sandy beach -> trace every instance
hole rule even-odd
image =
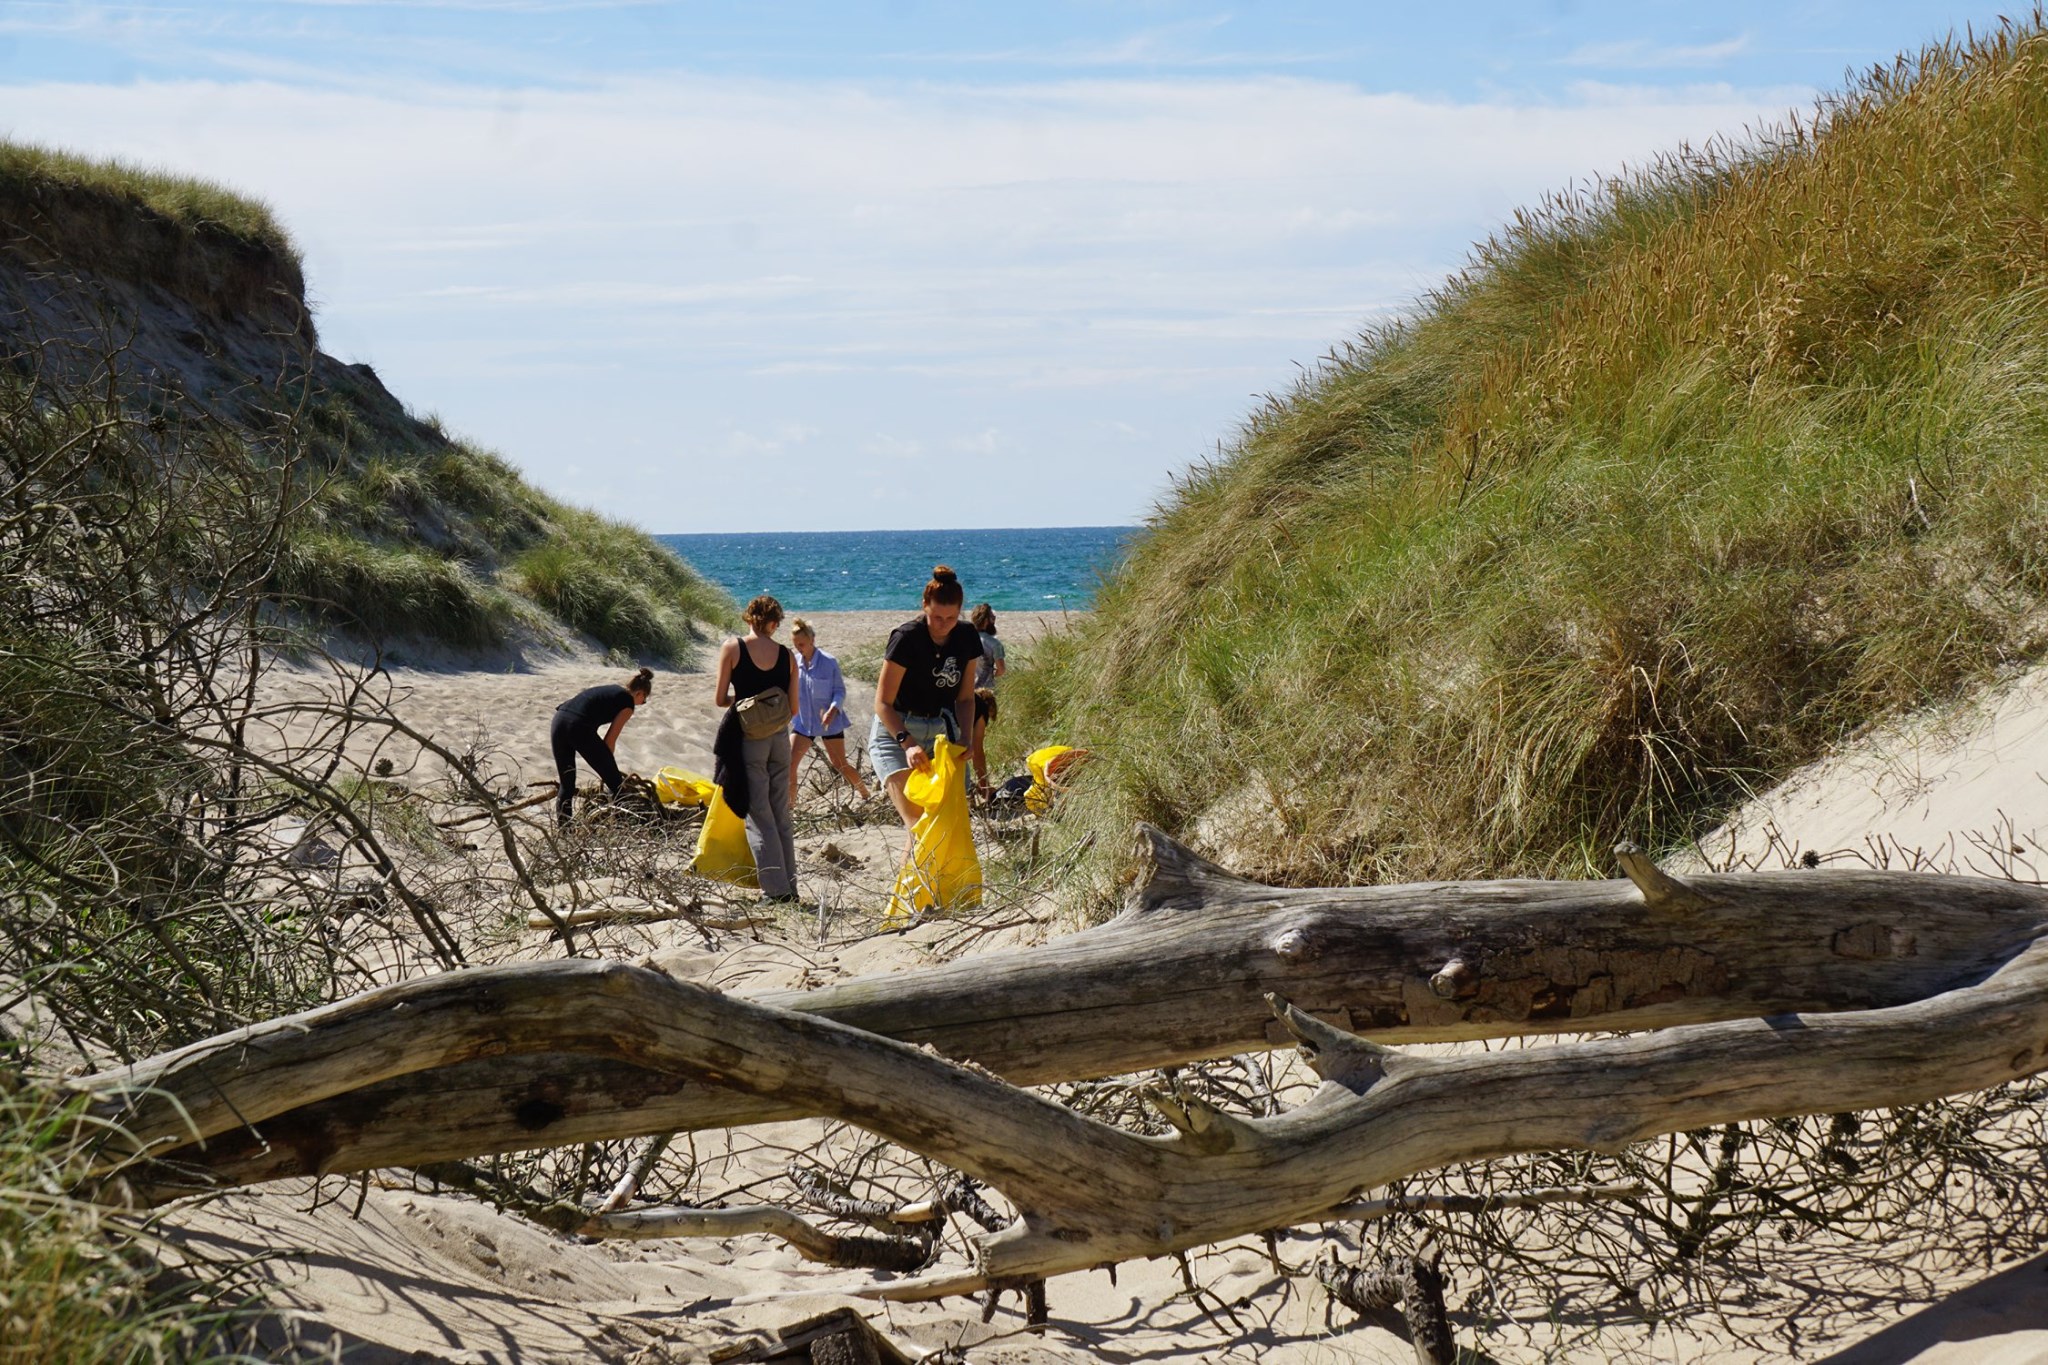
[[[1056,1278],[1049,1286],[1050,1324],[1031,1331],[1013,1294],[988,1319],[974,1301],[889,1306],[849,1297],[872,1273],[817,1266],[767,1236],[610,1243],[566,1238],[405,1172],[262,1186],[175,1216],[182,1235],[205,1254],[285,1253],[263,1264],[275,1298],[294,1307],[300,1334],[367,1360],[626,1362],[708,1360],[842,1308],[861,1312],[903,1358],[1025,1362],[1234,1360],[1290,1365],[1413,1359],[1397,1330],[1330,1308],[1308,1270],[1320,1256],[1353,1254],[1342,1230],[1293,1230],[1268,1249],[1255,1238],[1191,1253],[1186,1276],[1171,1258]],[[1895,726],[1762,796],[1708,846],[1736,862],[1779,867],[1807,847],[1875,864],[1986,871],[2034,856],[2039,792],[2048,775],[2048,669],[2020,678],[1960,716]],[[1802,1347],[1787,1353],[1772,1316],[1725,1305],[1716,1326],[1697,1316],[1681,1329],[1608,1313],[1597,1336],[1560,1336],[1542,1316],[1496,1323],[1482,1340],[1495,1359],[2009,1361],[2048,1359],[2048,1258],[1929,1263],[1902,1278],[1860,1250],[1809,1245],[1782,1251],[1786,1281],[1854,1284],[1834,1302],[1810,1302]],[[886,807],[856,808],[815,765],[799,829],[800,871],[820,909],[791,921],[716,932],[675,919],[599,930],[584,950],[657,964],[674,975],[743,993],[829,982],[1043,941],[1068,927],[1028,893],[979,922],[931,922],[900,935],[874,933],[903,831]],[[397,712],[449,749],[487,755],[481,768],[510,795],[552,780],[544,730],[558,700],[622,671],[585,655],[507,671],[393,668],[384,679]],[[709,672],[664,671],[619,746],[623,766],[647,774],[669,765],[708,771],[716,710]],[[848,1152],[856,1131],[813,1121],[694,1136],[689,1149],[700,1198],[745,1191],[777,1178],[792,1152]],[[873,652],[908,613],[813,613],[822,647],[844,656]],[[447,774],[442,760],[391,746],[395,780],[429,789]],[[1019,650],[1061,623],[1059,618],[1003,617],[1004,639]],[[592,874],[553,888],[562,903],[603,903],[612,880]],[[500,960],[560,954],[544,933],[490,947]],[[315,687],[320,676],[301,668],[277,680],[282,692]],[[866,715],[872,686],[852,677],[851,712]],[[1303,1080],[1279,1052],[1282,1085]]]
[[[392,706],[414,724],[463,749],[474,742],[486,747],[509,779],[522,785],[554,780],[547,735],[554,706],[585,687],[627,679],[633,669],[611,666],[587,652],[541,659],[503,670],[457,670],[396,666],[387,671]],[[721,713],[713,702],[717,639],[701,648],[702,666],[692,671],[657,669],[650,704],[637,710],[620,740],[617,756],[624,770],[650,775],[667,765],[710,773],[711,743]],[[891,630],[913,616],[913,612],[808,612],[821,648],[843,659],[878,656]],[[997,624],[1006,646],[1019,650],[1063,623],[1060,614],[1004,613]],[[863,748],[873,701],[873,682],[847,669],[850,753]],[[425,785],[445,775],[445,763],[429,754],[393,753],[407,780]],[[299,681],[302,690],[322,685],[326,675],[302,669]],[[787,644],[790,632],[786,622],[775,638]]]

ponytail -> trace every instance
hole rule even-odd
[[[651,668],[641,667],[626,685],[628,692],[644,697],[650,697],[653,672]]]

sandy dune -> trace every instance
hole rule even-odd
[[[395,1171],[369,1180],[332,1178],[236,1194],[178,1218],[195,1249],[222,1255],[283,1251],[264,1266],[278,1299],[298,1312],[297,1331],[355,1361],[704,1361],[838,1306],[857,1306],[908,1360],[951,1349],[976,1362],[1410,1361],[1411,1350],[1395,1333],[1338,1312],[1332,1329],[1320,1289],[1299,1273],[1335,1240],[1302,1232],[1278,1243],[1289,1274],[1278,1274],[1255,1240],[1208,1250],[1192,1258],[1199,1302],[1171,1260],[1059,1278],[1048,1287],[1053,1323],[1043,1334],[1025,1331],[1014,1295],[984,1324],[978,1303],[884,1307],[844,1296],[870,1274],[816,1267],[768,1238],[599,1245],[560,1237]],[[2016,679],[1959,716],[1896,725],[1761,797],[1704,846],[1713,861],[1779,866],[1806,849],[1886,865],[2029,873],[2048,814],[2048,669]],[[1737,1361],[1777,1358],[1936,1362],[2048,1360],[2048,1257],[2014,1264],[1986,1250],[1986,1262],[1881,1292],[1845,1280],[1817,1345],[1788,1356],[1770,1348],[1772,1323],[1732,1320],[1734,1335],[1706,1337],[1620,1323],[1589,1352],[1566,1346],[1562,1359]],[[929,923],[906,935],[872,935],[873,900],[888,878],[900,830],[881,818],[803,837],[804,876],[844,913],[796,931],[702,934],[679,925],[640,925],[600,939],[610,953],[651,954],[673,973],[744,992],[886,971],[961,950],[956,926]],[[507,783],[547,782],[546,719],[562,697],[621,672],[586,659],[503,673],[396,668],[388,679],[401,712],[452,747],[485,747]],[[624,766],[647,773],[669,763],[706,772],[716,716],[708,673],[666,673],[620,744]],[[696,1136],[691,1151],[737,1190],[825,1131],[815,1124]],[[823,646],[843,655],[876,650],[898,613],[814,614]],[[968,949],[993,951],[1058,930],[1024,915]],[[1534,1359],[1539,1322],[1484,1339],[1501,1359]],[[1832,1277],[1863,1275],[1851,1262],[1786,1262],[1785,1276],[1811,1277],[1825,1298]],[[441,766],[392,750],[404,780],[427,784]],[[1059,622],[1005,617],[1005,638],[1019,645]],[[827,842],[852,855],[847,866],[828,866],[819,855]],[[865,715],[871,689],[854,679],[853,713]],[[519,955],[554,952],[535,934]]]
[[[1879,866],[1928,868],[2037,879],[2048,864],[2041,856],[2048,833],[2048,669],[2035,667],[1984,693],[1962,707],[1927,711],[1881,727],[1751,802],[1699,845],[1703,860],[1723,865],[1785,866],[1809,850],[1825,861],[1852,860]]]

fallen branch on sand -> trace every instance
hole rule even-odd
[[[932,1243],[915,1237],[849,1236],[825,1232],[792,1211],[774,1206],[750,1206],[713,1209],[656,1208],[595,1215],[575,1230],[584,1235],[629,1240],[646,1240],[691,1237],[726,1237],[754,1233],[772,1235],[794,1248],[804,1259],[837,1266],[908,1272],[922,1268],[932,1255]]]
[[[2002,881],[1832,870],[1702,876],[1690,885],[1714,906],[1688,909],[1632,852],[1625,855],[1650,890],[1629,882],[1482,882],[1285,891],[1238,878],[1196,857],[1155,829],[1140,827],[1146,871],[1116,921],[1035,948],[759,997],[759,1002],[935,1049],[1021,1085],[1088,1079],[1280,1046],[1289,1041],[1262,998],[1277,991],[1307,1014],[1385,1044],[1628,1029],[1902,1006],[1976,983],[2013,964],[2048,917],[2048,892]],[[195,1179],[231,1185],[609,1139],[791,1119],[807,1112],[786,1093],[747,1091],[549,1041],[545,1033],[520,1050],[442,1057],[429,1069],[358,1076],[331,1100],[306,1095],[256,1129],[212,1134],[207,1145],[172,1154]]]
[[[1369,1270],[1343,1267],[1329,1261],[1318,1266],[1316,1276],[1334,1300],[1363,1315],[1399,1306],[1406,1318],[1418,1365],[1449,1365],[1456,1357],[1444,1303],[1444,1277],[1439,1267],[1442,1252],[1431,1243],[1412,1256]]]
[[[1916,874],[1809,872],[1671,878],[1626,848],[1624,883],[1513,882],[1282,892],[1229,877],[1154,834],[1155,877],[1119,922],[1040,949],[930,969],[917,1000],[949,999],[955,1012],[906,1021],[885,980],[828,989],[835,1012],[897,1021],[901,1039],[775,1000],[741,1000],[634,965],[583,960],[469,970],[407,982],[76,1082],[129,1139],[100,1157],[105,1171],[137,1155],[171,1158],[148,1178],[227,1178],[249,1142],[340,1141],[308,1130],[303,1115],[348,1113],[368,1090],[408,1077],[423,1085],[477,1059],[556,1066],[565,1055],[657,1077],[698,1104],[693,1115],[839,1117],[1002,1190],[1021,1216],[972,1239],[974,1267],[874,1287],[877,1298],[947,1296],[1346,1215],[1360,1192],[1420,1170],[1538,1149],[1612,1150],[1654,1134],[1743,1119],[1898,1106],[1983,1087],[2048,1067],[2048,892],[2033,886]],[[1243,993],[1287,982],[1338,1024],[1268,987],[1261,1008],[1323,1081],[1308,1104],[1267,1118],[1232,1115],[1187,1094],[1148,1094],[1173,1135],[1143,1136],[1087,1117],[1000,1078],[980,1058],[1028,1073],[1128,1070],[1178,1028],[1177,1055],[1210,1055],[1266,1039],[1236,1016]],[[1422,1058],[1366,1040],[1342,1022],[1404,1037],[1528,1033],[1692,1019],[1720,1020],[1524,1050]],[[405,1164],[468,1140],[456,1105],[383,1149]],[[518,1111],[530,1147],[560,1140],[553,1104],[532,1093]],[[959,1061],[923,1047],[921,1033],[961,1044]],[[599,1136],[626,1136],[646,1122],[636,1117]]]
[[[769,926],[775,922],[773,917],[751,915],[705,916],[699,909],[685,906],[630,904],[589,906],[555,912],[560,921],[573,928],[606,923],[642,923],[684,919],[701,928],[724,931],[741,931]],[[554,931],[557,927],[556,921],[538,913],[528,916],[527,929],[534,931]]]

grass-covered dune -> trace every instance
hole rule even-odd
[[[0,357],[14,378],[96,393],[105,377],[200,454],[211,443],[236,436],[293,465],[304,498],[276,567],[276,586],[313,619],[383,643],[428,641],[468,650],[489,649],[563,623],[624,654],[686,662],[705,622],[724,624],[735,614],[727,596],[642,532],[561,502],[527,485],[509,464],[411,415],[367,366],[346,365],[318,351],[297,248],[268,207],[216,184],[0,141]]]
[[[170,1250],[147,1215],[94,1204],[81,1159],[111,1135],[46,1086],[59,1069],[113,1064],[361,990],[361,963],[463,960],[437,913],[410,916],[379,949],[341,941],[383,915],[374,907],[447,905],[454,878],[479,875],[437,836],[412,790],[349,768],[331,731],[309,746],[285,737],[262,681],[282,656],[338,629],[412,657],[419,642],[466,650],[554,642],[565,624],[641,658],[687,659],[701,622],[729,619],[732,603],[644,534],[540,494],[504,462],[411,415],[370,370],[320,353],[295,249],[267,209],[215,186],[0,143],[0,1361],[219,1362],[282,1358],[246,1264]],[[373,875],[359,883],[291,855],[300,834],[314,828],[348,830],[337,842],[365,852]],[[308,708],[371,726],[400,724],[345,667],[350,682]],[[463,763],[467,791],[485,792],[481,767]]]
[[[1990,37],[1940,45],[1859,78],[1815,114],[1739,146],[1677,151],[1639,172],[1519,214],[1404,322],[1341,348],[1294,390],[1251,415],[1229,450],[1180,480],[1083,628],[1054,640],[1011,684],[1022,731],[1091,746],[1100,757],[1067,817],[1098,832],[1108,874],[1136,817],[1196,836],[1240,866],[1297,882],[1588,871],[1618,837],[1675,843],[1743,794],[1876,718],[1953,693],[2039,652],[2048,598],[2048,35],[2038,17]]]

